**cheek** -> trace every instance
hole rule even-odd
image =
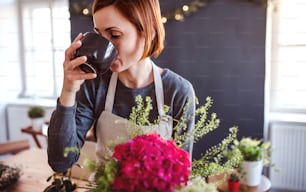
[[[138,41],[138,46],[139,44],[138,49],[140,53],[140,57],[143,55],[145,43],[145,39],[144,38],[140,38]]]
[[[144,38],[139,38],[137,39],[130,39],[124,43],[118,46],[117,48],[119,52],[119,56],[122,58],[130,59],[135,60],[139,60],[141,57],[143,53],[144,49]]]

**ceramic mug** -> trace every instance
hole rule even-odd
[[[83,56],[87,56],[87,61],[79,66],[79,68],[83,71],[87,73],[94,73],[98,74],[101,73],[105,73],[110,67],[116,58],[118,54],[117,50],[111,42],[102,36],[92,32],[86,32],[82,40],[82,46],[76,50],[76,57]]]

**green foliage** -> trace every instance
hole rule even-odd
[[[220,119],[218,118],[216,113],[210,113],[209,111],[213,104],[213,101],[211,97],[207,97],[204,105],[197,107],[194,115],[188,115],[187,110],[189,103],[185,104],[182,118],[179,120],[173,120],[177,122],[175,127],[173,128],[175,132],[173,140],[174,139],[178,147],[182,147],[183,144],[188,137],[194,137],[194,144],[211,132],[218,128],[220,123]],[[226,152],[231,144],[235,141],[237,137],[238,127],[234,126],[229,129],[229,135],[225,138],[218,144],[209,148],[209,149],[204,152],[201,158],[197,160],[193,160],[192,164],[191,177],[194,178],[198,176],[204,177],[208,177],[210,175],[216,174],[230,170],[235,167],[237,167],[241,160],[240,156],[231,155],[227,155]],[[140,96],[136,96],[136,106],[132,108],[129,121],[131,121],[129,134],[131,138],[137,135],[146,134],[142,129],[138,129],[136,125],[151,125],[149,121],[149,114],[152,109],[151,99],[148,96],[145,100]],[[185,129],[187,128],[187,122],[193,118],[196,119],[195,125],[193,130],[189,132],[179,135],[177,130],[180,128]],[[166,106],[165,109],[170,108]],[[158,123],[158,121],[154,123]]]
[[[94,171],[96,172],[95,177],[95,183],[90,185],[91,190],[89,191],[94,192],[107,192],[111,191],[111,186],[110,186],[115,177],[117,173],[117,167],[118,165],[114,159],[113,159],[109,161],[108,161],[104,164],[100,165],[92,166],[92,171]]]
[[[44,190],[43,192],[73,192],[77,187],[77,185],[76,184],[72,182],[71,177],[71,170],[62,174],[56,173],[55,173],[48,178],[47,181],[47,182],[51,180],[52,178],[52,181],[51,185],[47,186]]]
[[[152,100],[150,97],[146,97],[144,102],[142,97],[139,95],[135,97],[136,104],[137,105],[133,107],[131,113],[129,117],[129,120],[134,124],[142,126],[147,126],[151,125],[150,121],[149,120],[149,114],[152,109],[153,109],[152,104],[151,105]]]
[[[175,130],[179,130],[179,128],[187,129],[187,123],[190,119],[195,118],[196,120],[193,130],[185,134],[179,135],[177,131],[175,135],[174,134],[174,139],[179,147],[181,147],[186,139],[189,137],[193,137],[194,139],[194,143],[198,142],[201,139],[209,133],[218,128],[218,127],[220,123],[220,119],[217,118],[217,114],[215,113],[211,113],[210,115],[210,119],[208,119],[209,115],[209,110],[212,106],[213,105],[213,101],[211,97],[207,97],[206,99],[206,103],[203,105],[196,108],[194,116],[188,115],[187,113],[187,109],[189,105],[189,103],[187,103],[184,107],[183,115],[182,116],[180,120],[175,120],[178,124],[174,127],[174,131]]]
[[[196,178],[199,178],[206,183],[203,178],[205,178],[212,175],[231,170],[236,166],[241,159],[234,156],[227,156],[225,152],[237,137],[238,127],[234,126],[229,129],[229,133],[227,137],[223,139],[220,143],[208,149],[199,160],[193,160],[191,172],[191,181],[196,183],[186,188],[182,188],[178,191],[199,191],[203,190],[203,183],[199,182]],[[183,143],[189,136],[193,136],[195,143],[205,136],[219,127],[220,120],[215,113],[209,113],[209,109],[212,107],[213,101],[211,97],[207,97],[204,105],[197,108],[195,112],[195,116],[189,116],[186,114],[189,103],[185,105],[183,114],[181,120],[176,120],[177,124],[174,130],[187,127],[187,122],[192,118],[197,118],[194,128],[191,132],[181,135],[175,134],[173,138],[179,147],[181,147]],[[131,138],[137,135],[145,134],[144,130],[139,129],[138,125],[152,125],[149,121],[149,114],[152,109],[151,99],[146,97],[145,101],[141,96],[136,96],[136,106],[132,108],[129,121],[132,124],[129,124],[129,137]],[[98,166],[92,166],[92,171],[97,172],[96,179],[97,182],[92,191],[108,191],[112,180],[114,178],[116,169],[116,163],[112,160],[107,162],[107,164]],[[122,139],[122,138],[117,141],[112,141],[117,144],[125,142],[129,138]],[[207,184],[207,188],[216,188]],[[195,190],[198,186],[199,190]],[[158,123],[158,121],[154,123]]]
[[[29,108],[28,113],[28,117],[31,118],[37,118],[44,117],[45,113],[45,111],[43,107],[37,106],[33,106]]]
[[[270,162],[271,150],[271,146],[269,141],[265,142],[264,143],[261,139],[257,139],[248,137],[243,137],[240,141],[236,140],[235,139],[234,143],[229,150],[228,150],[226,155],[230,158],[235,156],[238,160],[238,166],[236,167],[240,173],[240,177],[244,177],[245,173],[245,172],[240,165],[244,161],[258,161],[263,160],[263,164],[264,166],[268,166],[273,167],[275,172],[279,172],[280,170],[279,169],[275,167],[275,165]]]
[[[238,164],[241,160],[241,156],[233,154],[233,152],[227,153],[229,147],[237,138],[238,127],[234,126],[229,129],[228,136],[223,139],[220,143],[210,148],[204,152],[201,158],[197,160],[193,160],[192,165],[190,181],[193,185],[183,186],[179,187],[176,191],[190,192],[205,191],[216,191],[216,186],[206,183],[204,178],[216,174],[229,171],[238,166]],[[185,140],[189,137],[193,137],[195,143],[219,127],[220,121],[216,113],[208,113],[213,104],[211,97],[207,97],[205,104],[197,108],[194,115],[187,115],[187,111],[189,103],[187,103],[184,107],[182,118],[178,120],[174,120],[178,124],[173,128],[176,133],[173,138],[177,144],[178,147],[182,147]],[[129,118],[128,138],[118,138],[118,140],[114,141],[112,145],[116,145],[124,142],[133,137],[151,132],[153,130],[142,130],[139,126],[145,125],[149,127],[153,125],[149,122],[149,114],[152,109],[152,101],[150,97],[146,97],[145,100],[140,96],[136,96],[136,106],[132,108]],[[93,192],[102,191],[110,191],[110,186],[116,174],[117,164],[115,160],[112,159],[108,161],[103,165],[99,165],[89,159],[86,166],[96,173],[95,178],[96,183],[88,185],[88,189]],[[188,121],[194,118],[196,121],[194,127],[191,131],[181,135],[178,134],[178,129],[185,129],[186,131]],[[79,149],[75,147],[69,147],[65,149],[65,157],[70,152],[79,153]],[[165,111],[169,110],[169,106],[165,106]],[[159,118],[154,124],[159,122]]]
[[[206,183],[204,179],[202,177],[198,176],[196,177],[191,179],[189,185],[180,187],[181,188],[175,189],[175,192],[217,192],[217,188],[215,184],[213,183]]]
[[[219,143],[207,149],[203,154],[199,160],[193,160],[192,164],[191,177],[196,177],[199,175],[202,177],[206,177],[223,172],[225,172],[237,166],[240,161],[240,158],[235,156],[227,156],[226,152],[231,144],[235,141],[237,137],[238,127],[234,126],[229,129],[228,136]],[[188,117],[180,120],[174,130],[176,130],[180,127],[186,127],[187,122],[191,118],[195,118],[196,120],[194,128],[191,132],[181,135],[175,135],[174,139],[179,147],[181,147],[183,143],[188,137],[192,136],[194,139],[194,143],[196,143],[201,139],[211,132],[215,130],[219,127],[220,123],[220,119],[218,118],[216,113],[210,113],[209,111],[213,104],[213,101],[211,97],[206,97],[206,103],[196,108],[195,115],[194,117],[186,115],[188,104],[184,107],[184,114],[181,116]]]
[[[214,175],[219,173],[226,172],[236,167],[237,167],[241,160],[240,158],[233,155],[234,156],[228,156],[226,155],[226,151],[231,143],[234,141],[237,136],[238,127],[230,127],[228,136],[221,141],[221,142],[216,145],[211,147],[207,150],[205,152],[200,159],[196,160],[193,160],[192,165],[192,171],[191,176],[195,176],[199,175],[203,177],[207,177],[210,175]]]
[[[217,118],[217,114],[215,113],[211,113],[210,118],[211,119],[207,119],[209,115],[209,110],[212,106],[213,105],[213,101],[211,97],[207,97],[206,99],[206,103],[203,105],[197,108],[195,112],[195,118],[199,118],[198,119],[195,124],[194,133],[194,138],[195,142],[197,142],[206,135],[219,127],[220,121],[221,120]]]
[[[64,155],[63,153],[64,157],[67,157],[69,153],[73,153],[78,154],[80,153],[80,149],[77,147],[66,147],[64,150]]]
[[[240,181],[239,175],[237,173],[231,172],[233,173],[230,173],[229,177],[229,181],[233,182],[237,182]]]
[[[235,139],[234,144],[232,147],[232,151],[238,151],[235,153],[240,153],[242,157],[242,160],[249,161],[255,161],[264,160],[264,165],[267,165],[270,161],[270,152],[271,148],[270,146],[270,142],[263,142],[262,140],[249,138],[250,137],[245,137],[240,140],[241,141],[236,140]]]

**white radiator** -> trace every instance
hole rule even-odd
[[[271,159],[275,166],[280,169],[280,172],[275,172],[272,167],[270,171],[270,177],[273,189],[274,188],[284,189],[291,190],[306,191],[306,122],[301,123],[285,122],[276,122],[270,124],[270,136],[271,142],[273,149]]]

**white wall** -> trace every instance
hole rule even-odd
[[[18,34],[18,28],[17,11],[16,0],[2,0],[0,3],[0,24],[1,28],[0,33],[0,56],[1,60],[0,65],[0,126],[1,132],[0,137],[0,141],[6,140],[6,126],[5,107],[8,101],[17,97],[19,93],[21,88],[20,81],[20,69],[19,48],[18,41],[19,43]]]
[[[19,41],[20,43],[19,32],[18,11],[17,0],[1,0],[0,3],[0,57],[1,58],[0,65],[0,142],[8,140],[10,135],[11,135],[10,139],[15,139],[24,138],[19,128],[29,125],[30,121],[27,117],[27,107],[34,105],[39,105],[44,106],[48,109],[46,119],[48,121],[51,111],[56,103],[55,99],[51,100],[31,99],[19,99],[18,97],[22,90],[21,79],[21,75],[22,65],[20,57],[20,48]],[[7,113],[10,106],[10,110],[15,112]],[[34,139],[29,138],[31,142]],[[12,129],[10,132],[7,130]]]

